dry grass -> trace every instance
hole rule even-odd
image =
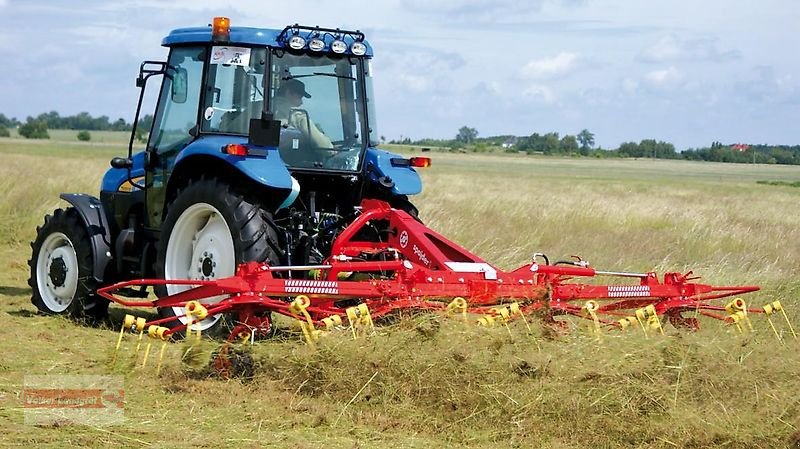
[[[800,177],[800,169],[774,166],[774,174],[745,165],[660,161],[607,160],[581,161],[516,157],[473,157],[474,165],[458,171],[452,170],[456,157],[448,155],[425,174],[426,190],[419,202],[425,220],[434,228],[505,268],[521,264],[535,252],[542,251],[559,258],[575,254],[585,256],[597,267],[615,270],[694,270],[721,282],[751,280],[780,282],[800,270],[800,262],[791,255],[800,252],[800,216],[788,213],[800,197],[796,189],[754,184],[759,178]]]
[[[168,447],[524,447],[755,448],[800,447],[800,402],[793,393],[800,388],[798,342],[778,345],[763,319],[756,319],[757,334],[747,337],[709,321],[697,335],[667,328],[667,336],[647,339],[637,332],[611,332],[598,340],[584,332],[584,323],[572,323],[570,333],[559,334],[536,323],[529,335],[521,322],[509,328],[481,329],[433,315],[407,316],[367,339],[353,341],[343,332],[328,337],[314,352],[293,335],[248,349],[255,375],[250,379],[225,381],[210,376],[205,366],[216,346],[208,341],[190,349],[185,343],[169,345],[163,374],[133,368],[131,341],[116,367],[108,366],[116,335],[113,329],[83,327],[62,319],[34,315],[26,285],[28,245],[43,215],[59,205],[60,191],[95,192],[112,152],[83,146],[57,153],[52,145],[0,142],[0,258],[3,264],[0,273],[0,440],[3,446]],[[423,173],[427,189],[417,202],[428,225],[505,269],[519,265],[539,250],[556,259],[579,253],[601,270],[693,270],[712,283],[761,284],[765,290],[749,297],[754,305],[780,298],[796,321],[795,299],[800,291],[798,216],[793,211],[800,193],[789,187],[758,185],[757,180],[797,180],[800,168],[647,161],[568,160],[499,155],[484,156],[435,154],[433,167]],[[36,427],[23,425],[21,386],[25,374],[125,374],[126,424],[103,428],[75,425]]]

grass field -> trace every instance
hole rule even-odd
[[[55,129],[49,129],[48,132],[50,142],[57,142],[62,146],[76,143],[85,146],[91,146],[92,144],[127,145],[130,138],[130,132],[108,131],[89,131],[91,139],[87,142],[80,141],[77,137],[79,131],[75,130]],[[15,128],[9,130],[11,135],[8,139],[15,140],[25,140],[24,137],[20,136],[17,129]],[[26,140],[27,143],[38,142],[35,140]],[[45,139],[44,142],[49,140]]]
[[[250,381],[210,378],[204,367],[214,344],[209,341],[190,348],[187,343],[170,344],[162,373],[132,367],[130,342],[116,367],[109,364],[116,337],[115,328],[79,326],[64,319],[35,315],[27,285],[29,245],[44,215],[60,205],[59,192],[96,192],[110,158],[125,153],[124,139],[111,136],[106,143],[96,143],[79,144],[67,134],[39,143],[0,138],[0,345],[0,447],[190,447],[194,448],[323,447],[717,448],[800,448],[800,356],[796,339],[779,345],[762,316],[754,317],[755,334],[740,337],[734,328],[707,319],[697,334],[665,327],[665,337],[645,338],[639,333],[610,332],[598,341],[583,330],[584,323],[573,322],[569,334],[556,334],[534,322],[530,335],[518,321],[508,329],[481,329],[433,315],[414,316],[380,328],[373,337],[353,342],[345,332],[325,339],[315,352],[293,334],[251,348],[256,373]],[[796,299],[800,294],[800,189],[756,181],[800,181],[800,167],[697,163],[682,161],[561,159],[513,155],[435,155],[432,167],[424,171],[425,192],[415,200],[427,225],[505,269],[522,265],[538,250],[558,259],[578,253],[599,269],[618,271],[694,271],[710,284],[760,284],[763,290],[746,298],[754,306],[780,299],[799,327]],[[108,427],[68,424],[37,426],[23,424],[22,387],[25,376],[44,374],[122,375],[125,383],[125,423]]]

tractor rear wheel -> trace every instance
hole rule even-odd
[[[271,216],[255,202],[234,191],[227,183],[216,179],[201,179],[191,183],[179,192],[169,207],[162,227],[157,257],[158,274],[164,279],[187,279],[210,280],[233,276],[239,264],[250,261],[278,263],[278,252],[277,233],[271,224]],[[225,314],[218,314],[198,323],[202,332],[215,336],[228,336],[236,318]],[[177,317],[169,326],[173,327],[186,322],[183,308],[179,307],[161,308],[158,312],[164,317]],[[175,294],[188,289],[188,286],[170,285],[156,291],[160,296]],[[201,301],[207,305],[214,304],[223,298],[215,297]]]
[[[33,257],[29,260],[30,272],[29,284],[32,289],[32,302],[42,314],[62,314],[77,318],[101,319],[107,315],[108,301],[96,295],[97,282],[92,273],[93,261],[93,253],[89,234],[79,213],[73,208],[55,210],[53,214],[45,217],[44,224],[37,228],[37,237],[31,244]]]

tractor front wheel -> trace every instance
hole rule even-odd
[[[250,201],[223,182],[215,179],[202,179],[191,183],[178,194],[169,206],[162,228],[157,259],[159,274],[165,279],[213,280],[233,276],[239,264],[249,261],[277,262],[277,233],[270,224],[268,212],[262,210],[257,203]],[[234,317],[219,313],[199,323],[201,331],[216,336],[227,336],[232,327]],[[182,307],[160,308],[159,313],[164,317],[176,317],[169,327],[186,324],[185,312]],[[160,296],[176,294],[191,287],[180,285],[169,285],[157,292]],[[220,301],[221,296],[202,300],[207,307]]]
[[[32,243],[32,256],[29,262],[30,270],[29,284],[32,289],[32,302],[42,314],[64,314],[76,318],[100,319],[106,316],[108,305],[108,301],[96,295],[95,291],[98,284],[92,273],[93,261],[93,253],[89,234],[79,213],[73,208],[55,210],[53,214],[45,217],[44,225],[37,228],[37,237]]]

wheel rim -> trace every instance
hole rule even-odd
[[[196,203],[188,208],[181,214],[171,232],[167,246],[165,261],[165,279],[176,279],[210,280],[232,276],[235,272],[236,262],[233,238],[227,223],[219,211],[208,203]],[[200,330],[205,330],[216,324],[220,320],[220,315],[215,315],[199,322]],[[191,286],[177,285],[167,285],[167,293],[171,295],[187,290]],[[203,299],[201,302],[207,305],[219,302],[224,296]],[[186,310],[182,307],[172,307],[175,316],[184,315]],[[186,317],[180,317],[181,324],[187,322]],[[198,324],[192,324],[191,329],[197,329]]]
[[[63,312],[72,304],[78,287],[79,271],[77,255],[72,242],[65,234],[58,232],[48,235],[42,244],[37,259],[37,287],[42,300],[49,310],[55,313]]]

